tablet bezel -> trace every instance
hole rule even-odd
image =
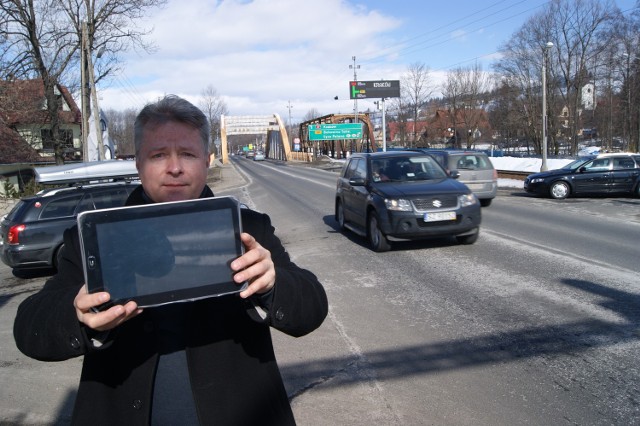
[[[182,201],[159,203],[86,211],[79,214],[77,219],[78,225],[85,282],[89,293],[111,290],[105,284],[102,269],[110,259],[100,259],[99,226],[116,222],[138,221],[142,219],[156,219],[170,216],[172,220],[182,215],[199,214],[206,214],[212,211],[229,212],[233,227],[233,246],[235,250],[234,256],[227,261],[229,278],[216,278],[219,282],[182,288],[178,286],[169,290],[150,294],[131,294],[112,299],[107,305],[124,304],[131,300],[135,301],[139,307],[145,308],[179,302],[191,301],[237,293],[246,288],[249,283],[237,284],[232,280],[233,272],[229,266],[231,261],[245,253],[240,237],[242,227],[239,202],[232,196],[224,196]],[[232,241],[227,241],[230,247]]]

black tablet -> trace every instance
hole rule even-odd
[[[86,284],[89,292],[108,291],[111,296],[110,304],[123,304],[133,299],[142,308],[236,293],[246,288],[247,284],[239,285],[234,282],[230,263],[243,254],[243,246],[240,239],[241,228],[240,205],[234,197],[215,197],[211,198],[89,211],[77,215]]]

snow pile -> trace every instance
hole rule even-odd
[[[536,173],[540,171],[542,160],[538,158],[499,157],[491,157],[490,159],[496,170],[514,171],[518,171]],[[571,162],[573,159],[548,159],[547,164],[548,170],[558,169]]]
[[[489,157],[496,170],[513,171],[536,173],[540,171],[542,160],[538,158],[501,157]],[[498,178],[498,188],[516,188],[523,189],[523,180]],[[574,160],[568,159],[547,159],[547,168],[551,170],[560,168]]]

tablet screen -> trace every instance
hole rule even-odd
[[[78,219],[85,263],[85,275],[89,292],[108,291],[114,303],[124,303],[129,300],[134,300],[142,307],[155,306],[173,302],[190,300],[238,292],[243,288],[233,281],[229,263],[241,255],[239,205],[231,196],[94,211],[81,214]]]

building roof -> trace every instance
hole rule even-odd
[[[49,123],[50,121],[45,105],[44,85],[41,79],[34,79],[30,80],[0,80],[0,117],[10,128],[18,125],[41,124]],[[61,123],[70,124],[81,124],[81,112],[67,88],[61,85],[57,85],[63,104],[59,113]]]
[[[0,118],[0,164],[21,163],[27,163],[40,161],[44,160],[39,155],[35,149],[25,142],[16,131],[5,125],[5,124]]]

